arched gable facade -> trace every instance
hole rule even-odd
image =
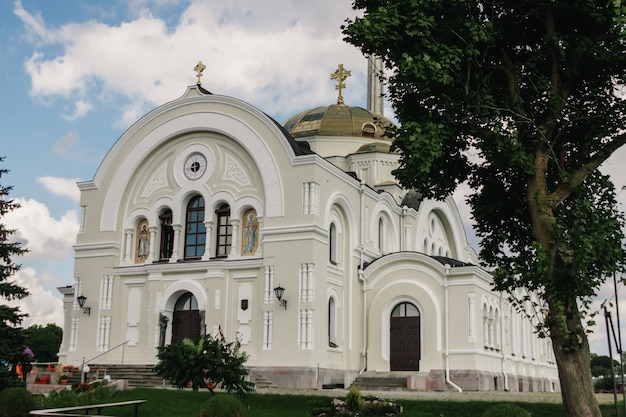
[[[207,95],[199,95],[194,87],[190,87],[186,95],[180,99],[159,108],[138,121],[118,140],[101,165],[91,183],[81,183],[81,188],[85,190],[92,188],[106,188],[101,211],[96,215],[100,218],[99,229],[103,231],[115,230],[120,209],[121,200],[125,194],[125,188],[135,173],[136,167],[166,143],[195,134],[209,133],[218,134],[238,143],[251,157],[260,174],[263,194],[273,196],[272,205],[266,208],[268,216],[279,216],[284,214],[284,193],[278,165],[294,158],[295,154],[285,140],[284,135],[267,116],[248,104],[225,96]],[[234,118],[229,114],[238,113],[243,119]],[[182,182],[181,173],[176,173],[176,180]],[[275,141],[267,140],[267,135],[276,137]],[[193,151],[193,147],[187,150]]]
[[[443,338],[443,315],[444,311],[442,286],[444,270],[443,266],[433,259],[418,253],[408,255],[390,254],[374,262],[365,269],[364,274],[367,290],[372,296],[367,301],[367,327],[368,339],[367,356],[368,370],[385,372],[390,370],[390,320],[393,309],[400,303],[407,302],[416,306],[420,313],[421,321],[420,347],[421,356],[419,369],[439,369],[441,365],[441,353]]]

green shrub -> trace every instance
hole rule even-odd
[[[482,414],[482,417],[531,417],[531,413],[521,407],[514,404],[499,404],[490,408]]]
[[[348,410],[353,411],[358,411],[362,409],[364,405],[365,401],[362,396],[360,390],[356,387],[352,386],[347,394],[345,403]]]
[[[30,411],[34,409],[36,403],[34,397],[27,389],[19,387],[10,387],[0,391],[0,417],[27,417]]]
[[[397,409],[395,403],[383,401],[375,400],[370,403],[366,403],[362,411],[362,416],[366,417],[394,415],[397,413]]]
[[[239,341],[228,342],[220,328],[217,336],[205,335],[196,340],[184,339],[176,343],[159,348],[157,356],[160,362],[153,368],[157,375],[170,380],[177,388],[184,388],[190,383],[193,391],[206,388],[213,392],[216,385],[220,385],[222,389],[229,393],[234,392],[243,395],[254,391],[254,384],[246,380],[248,373],[245,363],[248,357],[247,353],[241,350]]]
[[[46,395],[42,394],[35,395],[37,406],[36,408],[40,409],[53,408],[58,408],[69,407],[78,405],[78,395],[71,390],[55,390]]]
[[[215,395],[204,403],[197,415],[199,417],[246,417],[247,415],[246,409],[240,400],[231,395],[221,394],[223,395]]]

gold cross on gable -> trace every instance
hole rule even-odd
[[[201,79],[202,73],[206,67],[202,62],[203,61],[199,61],[197,65],[194,67],[194,71],[196,71],[197,83],[197,85],[201,86]]]
[[[330,80],[337,80],[337,84],[334,88],[339,91],[337,104],[344,104],[342,93],[342,89],[347,87],[343,82],[345,81],[347,77],[351,76],[351,71],[344,69],[343,64],[338,64],[338,68],[335,72],[330,74]]]

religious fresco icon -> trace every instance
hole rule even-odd
[[[258,247],[258,232],[259,226],[257,217],[255,209],[250,209],[245,212],[243,217],[242,238],[242,255],[254,255]]]
[[[144,219],[145,220],[140,221],[137,227],[137,240],[135,258],[135,263],[143,263],[147,259],[149,252],[149,240],[148,221]]]

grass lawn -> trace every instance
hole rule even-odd
[[[208,391],[193,392],[185,390],[181,391],[155,388],[137,388],[119,393],[105,402],[112,402],[139,399],[144,399],[148,402],[139,407],[139,417],[194,417],[204,402],[212,396]],[[297,395],[255,394],[244,398],[243,402],[248,409],[248,417],[312,417],[312,410],[328,406],[333,397],[317,395]],[[404,406],[404,412],[399,416],[404,417],[480,417],[485,410],[497,403],[478,401],[453,401],[409,400],[403,399],[394,401]],[[562,404],[530,403],[516,403],[538,417],[564,417]],[[104,414],[121,417],[134,417],[134,407],[108,408]],[[614,417],[614,406],[610,404],[602,404],[601,408],[604,417]]]

